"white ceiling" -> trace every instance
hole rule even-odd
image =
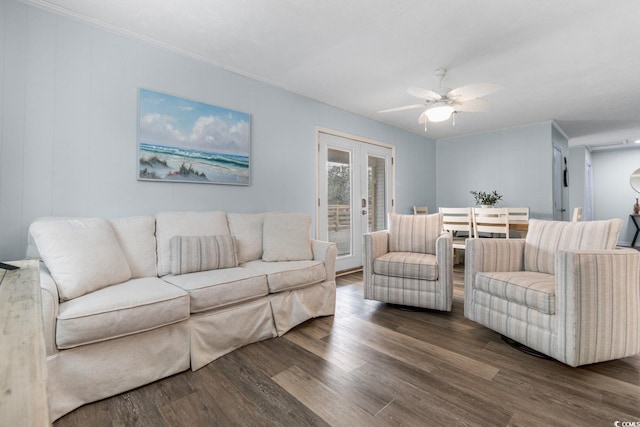
[[[420,109],[381,114],[376,111],[417,102],[405,91],[409,87],[437,88],[433,70],[440,67],[449,69],[443,85],[453,88],[471,83],[496,83],[505,86],[503,91],[485,97],[493,106],[488,113],[458,113],[455,126],[448,122],[429,125],[427,136],[436,139],[554,120],[574,145],[597,145],[640,140],[640,2],[636,0],[520,0],[112,0],[22,0],[28,3],[93,23],[127,35],[152,41],[242,74],[343,109],[424,135],[424,129],[417,121]]]

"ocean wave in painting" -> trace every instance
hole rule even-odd
[[[186,148],[159,145],[141,141],[139,145],[140,154],[139,178],[144,179],[174,181],[215,182],[234,184],[249,184],[249,156],[218,153]]]

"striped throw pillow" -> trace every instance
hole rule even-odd
[[[215,236],[173,236],[170,240],[171,273],[175,275],[184,274],[194,272],[226,268],[237,267],[237,261],[234,238],[230,235],[217,235]]]

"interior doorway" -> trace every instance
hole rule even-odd
[[[566,209],[564,206],[564,164],[563,160],[565,159],[562,150],[554,145],[553,150],[553,220],[562,221],[567,220],[565,215]]]
[[[394,208],[394,182],[393,163],[394,147],[357,137],[323,129],[317,131],[318,155],[317,176],[318,200],[316,221],[318,238],[336,243],[338,250],[336,265],[337,272],[356,269],[362,267],[362,237],[364,233],[381,230],[387,227],[388,215]]]

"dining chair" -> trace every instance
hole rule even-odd
[[[472,209],[468,207],[462,208],[452,208],[440,207],[439,211],[442,215],[443,227],[443,231],[450,232],[453,238],[454,264],[461,260],[460,249],[464,250],[467,238],[473,237],[472,231],[473,229]]]
[[[428,213],[428,207],[424,206],[413,206],[413,209],[414,215],[422,214],[427,215]]]
[[[510,230],[514,230],[519,233],[521,238],[525,237],[528,229],[528,225],[529,221],[530,211],[529,207],[511,207],[507,208],[508,212],[509,224]]]
[[[572,222],[580,222],[582,219],[582,207],[575,207],[573,211]]]
[[[473,207],[473,229],[475,238],[485,237],[487,232],[491,234],[491,238],[495,234],[504,234],[507,239],[509,238],[509,214],[507,208],[491,208]],[[485,233],[484,237],[480,234]]]

